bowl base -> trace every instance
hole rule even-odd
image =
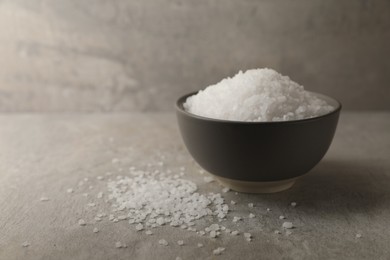
[[[227,187],[235,191],[245,193],[274,193],[283,191],[291,188],[299,177],[285,180],[277,181],[259,182],[243,181],[225,178],[218,176],[214,176],[222,185]]]

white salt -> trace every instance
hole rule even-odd
[[[183,246],[184,245],[184,241],[182,240],[178,240],[177,243],[179,246]]]
[[[95,227],[93,230],[93,233],[98,233],[99,231],[99,229]]]
[[[144,234],[148,235],[152,235],[154,233],[152,231],[148,230],[144,232],[146,233]]]
[[[297,203],[295,202],[291,202],[291,206],[294,207],[298,206],[297,205]]]
[[[249,218],[255,218],[255,215],[252,213],[250,213],[249,216]]]
[[[68,188],[67,191],[67,193],[73,193],[75,191],[71,188]]]
[[[144,229],[144,226],[140,223],[136,225],[135,229],[138,231],[140,231]]]
[[[214,181],[214,178],[210,176],[207,176],[203,178],[206,183],[210,183]]]
[[[199,248],[203,247],[204,245],[202,243],[198,243],[197,246]]]
[[[210,86],[187,99],[184,105],[185,110],[193,114],[210,118],[238,121],[278,121],[295,120],[319,116],[328,113],[334,109],[323,100],[311,93],[304,90],[304,87],[291,80],[288,76],[284,76],[271,69],[263,68],[265,69],[254,69],[243,72],[241,71],[233,77],[224,79],[218,83]]]
[[[29,247],[30,245],[30,243],[26,241],[22,243],[22,247]]]
[[[161,245],[168,246],[169,243],[164,239],[162,239],[157,242]]]
[[[286,219],[286,217],[282,215],[278,217],[280,218],[278,219]]]
[[[225,248],[221,247],[216,248],[218,249],[213,250],[213,254],[216,255],[220,255],[224,250],[225,252]]]
[[[78,223],[80,226],[85,226],[86,224],[85,220],[81,219],[80,220],[79,218]]]
[[[288,229],[292,229],[293,227],[293,226],[292,222],[284,222],[282,225],[283,228]]]
[[[44,202],[49,201],[49,198],[47,197],[42,197],[41,196],[40,201]]]

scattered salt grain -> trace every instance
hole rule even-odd
[[[140,223],[136,225],[135,229],[138,231],[140,231],[144,229],[144,226]]]
[[[203,247],[204,245],[202,243],[198,243],[197,246],[199,248]]]
[[[278,230],[275,230],[274,233],[276,234],[280,234],[282,233]]]
[[[165,246],[168,246],[169,243],[164,239],[162,239],[158,241],[158,244]]]
[[[237,235],[240,233],[236,230],[237,231],[232,231],[231,234],[232,235],[236,236]]]
[[[95,207],[97,205],[94,203],[88,203],[87,205],[90,207]]]
[[[284,222],[282,225],[283,228],[288,229],[292,229],[294,227],[292,223],[293,222]]]
[[[265,209],[269,212],[272,210],[269,208]]]
[[[152,235],[154,233],[150,230],[148,230],[144,232],[146,233],[144,234],[148,235]]]
[[[233,222],[235,223],[241,220],[242,220],[242,218],[237,216],[235,216],[232,221]]]
[[[225,248],[221,247],[216,248],[218,249],[213,250],[213,254],[215,255],[219,255],[222,254],[223,251],[225,251]]]
[[[303,119],[325,114],[335,109],[323,100],[311,93],[304,90],[304,87],[291,80],[289,77],[282,75],[271,69],[263,68],[265,69],[253,69],[237,73],[234,77],[225,79],[214,85],[212,85],[194,95],[190,96],[183,105],[186,111],[198,115],[211,118],[239,121],[282,121]]]
[[[93,230],[93,233],[98,233],[99,231],[99,229],[95,227]]]
[[[49,201],[49,198],[47,197],[42,197],[41,196],[40,201],[43,202]]]
[[[213,230],[213,231],[210,232],[210,237],[212,238],[216,238],[217,236],[217,232]]]
[[[252,235],[249,233],[244,233],[244,237],[249,243],[252,239]]]
[[[22,243],[22,247],[29,247],[30,245],[30,243],[26,241]]]
[[[230,188],[226,187],[221,190],[223,191],[221,192],[226,193],[230,191]]]
[[[291,202],[291,206],[294,207],[298,206],[297,205],[297,203],[295,202]]]
[[[249,216],[249,218],[255,218],[255,215],[252,213],[250,213]]]
[[[254,206],[254,204],[252,203],[248,203],[248,207],[253,208]]]
[[[179,246],[183,246],[184,245],[184,241],[182,240],[178,240],[177,243]]]
[[[103,180],[105,178],[102,176],[97,176],[97,180]]]
[[[356,233],[356,238],[361,238],[362,236],[362,234],[358,233],[357,235]]]
[[[278,219],[286,219],[286,217],[282,215],[278,217],[280,218]]]
[[[73,193],[75,191],[71,188],[68,188],[67,191],[67,193]]]
[[[122,248],[122,243],[118,241],[118,242],[115,243],[115,247],[118,248]]]
[[[78,223],[80,226],[85,226],[86,224],[85,220],[81,219],[80,220],[79,218]]]
[[[214,178],[210,176],[207,176],[202,179],[207,183],[210,183],[214,181]]]
[[[233,205],[235,205],[237,203],[234,201],[232,199],[230,203]]]

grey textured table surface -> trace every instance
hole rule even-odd
[[[237,194],[233,192],[223,193],[218,183],[205,183],[198,167],[192,160],[183,146],[172,114],[56,115],[0,115],[0,259],[174,259],[178,256],[185,259],[390,259],[390,112],[343,112],[333,144],[322,162],[287,191],[281,193],[264,195]],[[223,225],[245,232],[251,232],[255,238],[249,243],[241,236],[222,235],[217,239],[200,236],[193,232],[167,226],[155,229],[152,237],[137,231],[125,221],[114,223],[107,220],[95,223],[93,218],[99,210],[110,210],[108,204],[96,198],[97,192],[105,190],[106,182],[96,180],[97,176],[110,172],[124,175],[130,166],[141,168],[170,168],[174,174],[183,165],[186,169],[186,178],[196,182],[200,193],[211,191],[221,192],[225,199],[237,201]],[[281,229],[283,215],[296,226],[289,235]],[[227,249],[221,256],[212,256],[212,250],[220,246]],[[158,245],[157,240],[164,238],[171,244],[166,247]],[[129,247],[119,249],[115,248],[115,241],[126,243]],[[233,216],[244,216],[243,222],[232,223]],[[81,217],[87,221],[87,226],[79,226],[77,222]],[[89,208],[86,204],[94,200],[98,207]],[[254,219],[247,218],[250,211],[257,215]],[[178,239],[184,240],[185,246],[175,244]],[[29,247],[21,247],[24,241],[31,243]],[[100,233],[92,233],[94,227],[99,227]],[[48,197],[50,201],[39,201],[42,196]],[[85,178],[90,179],[80,186],[79,182]],[[292,201],[299,203],[296,207],[289,206]],[[247,207],[250,202],[256,204],[253,209]],[[67,188],[73,188],[75,193],[67,193]],[[204,248],[197,248],[197,243],[204,243]],[[282,234],[275,234],[273,230],[282,230]],[[156,163],[161,161],[165,162],[162,167]],[[197,225],[206,224],[207,220],[203,220]],[[362,234],[360,239],[355,234]]]

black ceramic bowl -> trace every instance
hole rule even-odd
[[[313,93],[336,108],[331,113],[312,118],[290,121],[266,122],[246,122],[222,120],[202,117],[185,111],[183,104],[188,97],[197,93],[190,93],[178,99],[176,106],[176,112],[180,131],[186,147],[197,163],[225,185],[237,191],[255,193],[264,193],[281,191],[290,188],[294,183],[296,179],[309,171],[323,158],[331,143],[337,126],[341,105],[337,100],[321,94]]]

